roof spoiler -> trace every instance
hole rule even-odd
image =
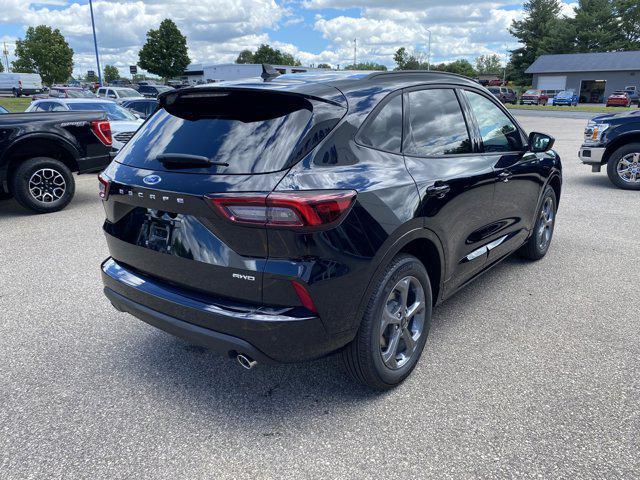
[[[266,82],[271,80],[279,76],[280,76],[280,74],[272,65],[263,63],[262,65],[262,69],[261,78]]]

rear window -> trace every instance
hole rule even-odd
[[[183,170],[195,173],[222,173],[226,174],[263,173],[281,170],[294,164],[312,150],[335,126],[346,111],[343,107],[298,95],[245,91],[215,91],[205,90],[197,93],[189,92],[181,96],[171,105],[169,99],[165,108],[155,113],[124,148],[118,157],[118,161],[136,167],[155,170]],[[209,166],[192,166],[185,160],[184,167],[179,167],[180,159],[168,168],[160,160],[172,154],[196,156],[216,164]]]

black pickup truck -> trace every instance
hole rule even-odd
[[[608,177],[614,185],[623,189],[640,190],[640,110],[632,110],[624,113],[596,116],[589,121],[584,133],[584,140],[579,152],[581,162],[592,166],[592,172],[600,172],[602,167],[606,165]]]
[[[69,204],[75,192],[75,182],[72,172],[85,173],[101,171],[110,162],[111,136],[110,125],[104,112],[90,112],[53,112],[4,114],[0,115],[0,198],[14,197],[21,205],[38,213],[47,213],[60,210]]]

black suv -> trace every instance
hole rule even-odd
[[[465,77],[436,72],[286,74],[275,79],[188,88],[161,95],[159,108],[101,175],[101,192],[107,217],[104,228],[111,256],[102,265],[104,292],[115,307],[159,328],[233,357],[248,369],[258,362],[297,362],[339,351],[348,372],[359,381],[379,389],[393,387],[409,375],[422,353],[429,331],[432,307],[517,249],[528,259],[542,259],[550,245],[561,187],[561,165],[551,137],[533,132],[528,138],[513,118],[487,90]]]

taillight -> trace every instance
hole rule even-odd
[[[93,132],[100,141],[106,146],[112,146],[112,137],[111,132],[110,125],[109,121],[91,121],[91,127]]]
[[[208,197],[213,204],[223,216],[232,222],[253,225],[282,228],[320,229],[336,225],[349,210],[356,196],[356,191],[301,191],[273,192],[269,194],[213,194]]]
[[[304,307],[314,313],[318,313],[317,309],[308,291],[303,285],[296,281],[292,279],[291,283],[297,295]]]
[[[101,173],[98,177],[99,183],[99,195],[101,199],[106,200],[108,199],[110,186],[110,181],[107,177],[102,174]]]

